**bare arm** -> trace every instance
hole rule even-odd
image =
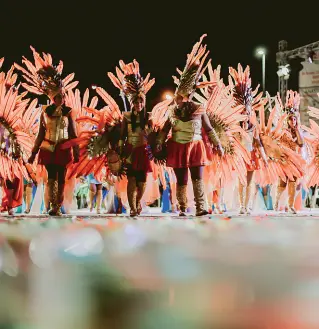
[[[253,138],[253,143],[259,151],[264,161],[267,162],[268,160],[268,156],[266,155],[264,147],[261,140],[259,136],[256,132],[256,130],[255,130]]]
[[[299,147],[302,147],[304,144],[304,138],[298,126],[297,129],[295,131],[297,139],[297,143]]]
[[[69,115],[69,121],[68,130],[69,138],[72,139],[76,138],[77,136],[76,128],[75,123],[71,115]],[[73,146],[73,154],[75,159],[78,159],[79,157],[79,147],[80,146],[77,145]]]
[[[221,145],[220,142],[218,135],[217,136],[216,132],[212,126],[206,113],[204,114],[202,114],[202,125],[209,138],[210,142],[212,143],[214,147],[220,146]]]
[[[120,154],[122,154],[125,141],[127,137],[128,131],[128,122],[126,118],[124,116],[122,123],[121,122],[120,138],[119,142]]]
[[[32,150],[32,154],[36,155],[38,153],[40,146],[43,141],[45,137],[45,133],[46,131],[45,126],[43,112],[40,117],[39,128],[37,136],[35,141],[34,146]]]

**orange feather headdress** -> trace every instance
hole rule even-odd
[[[26,58],[24,56],[22,62],[27,68],[24,68],[16,63],[14,64],[15,68],[22,72],[22,76],[26,82],[21,85],[28,91],[35,94],[40,95],[44,94],[50,97],[54,97],[57,94],[62,92],[63,94],[77,86],[78,81],[73,81],[75,75],[74,73],[70,74],[64,78],[62,78],[63,66],[63,62],[59,60],[59,64],[55,66],[53,63],[52,56],[49,54],[42,53],[42,57],[33,47],[30,47],[33,53],[34,60],[34,64]]]
[[[212,82],[203,82],[199,83],[199,81],[203,75],[210,61],[210,59],[206,65],[205,64],[206,59],[210,51],[206,51],[206,45],[202,45],[202,41],[206,35],[205,33],[200,39],[193,47],[191,53],[187,55],[187,61],[183,72],[177,68],[177,71],[180,75],[180,77],[173,76],[174,81],[177,86],[175,93],[175,95],[179,95],[186,99],[191,99],[197,89],[206,87],[213,84]]]
[[[139,69],[139,63],[134,59],[132,63],[126,64],[121,60],[119,63],[120,68],[116,67],[116,76],[112,73],[108,71],[108,75],[115,87],[116,87],[120,90],[122,94],[126,96],[132,106],[136,99],[140,98],[145,99],[147,93],[155,83],[155,79],[150,79],[150,74],[148,74],[144,80],[141,75]]]

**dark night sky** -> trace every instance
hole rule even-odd
[[[142,74],[150,72],[157,82],[149,94],[152,105],[160,100],[164,90],[174,90],[172,76],[177,65],[182,70],[188,52],[203,33],[209,34],[206,39],[214,67],[221,63],[223,75],[226,79],[229,66],[235,66],[239,63],[251,66],[254,85],[261,82],[261,60],[255,57],[254,52],[257,46],[264,45],[268,50],[266,65],[266,89],[273,95],[277,90],[277,65],[275,59],[278,42],[283,39],[287,40],[290,49],[319,40],[318,16],[315,1],[301,2],[299,6],[294,6],[291,1],[195,1],[191,2],[187,1],[102,1],[83,1],[84,5],[72,0],[57,1],[15,0],[1,0],[6,3],[1,5],[0,34],[1,38],[0,57],[5,56],[5,69],[15,61],[20,63],[22,54],[31,59],[29,45],[33,45],[37,50],[51,53],[56,60],[60,59],[64,61],[65,73],[75,72],[82,91],[93,83],[104,87],[116,100],[118,92],[108,80],[106,73],[114,70],[119,60],[130,61],[135,58],[140,62]]]

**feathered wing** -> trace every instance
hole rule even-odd
[[[0,81],[0,137],[1,141],[0,160],[0,176],[5,179],[13,180],[16,177],[24,176],[27,180],[35,179],[35,168],[25,162],[30,155],[35,137],[35,133],[38,129],[37,122],[38,117],[36,113],[40,112],[36,110],[37,100],[31,102],[29,99],[24,99],[25,94],[19,93],[19,89],[13,83],[16,79],[13,74],[13,68],[11,68],[6,75],[3,71]]]
[[[282,114],[277,125],[274,129],[270,129],[273,124],[272,120],[274,120],[276,108],[272,109],[267,125],[264,121],[265,114],[264,113],[264,107],[259,107],[260,115],[260,119],[255,118],[257,127],[257,134],[258,134],[268,159],[268,163],[260,162],[260,169],[257,171],[255,180],[257,184],[264,186],[277,183],[279,177],[284,181],[297,179],[304,176],[306,163],[302,156],[287,146],[284,142],[283,137],[287,132],[284,128],[284,122],[287,116],[286,114]]]
[[[112,139],[114,136],[111,131],[122,121],[122,115],[116,102],[104,89],[99,87],[96,91],[106,104],[106,106],[100,110],[94,109],[97,104],[92,98],[91,104],[95,107],[82,106],[88,104],[88,94],[84,95],[82,102],[78,99],[77,102],[75,95],[69,94],[69,101],[75,102],[75,104],[82,104],[76,120],[80,131],[79,137],[65,144],[64,147],[69,147],[75,145],[79,145],[80,149],[80,161],[69,168],[68,173],[68,178],[75,176],[86,176],[93,173],[96,178],[107,177],[111,179],[115,176],[122,176],[125,172],[125,168],[113,146]]]
[[[314,120],[310,119],[309,121],[310,127],[302,126],[302,129],[308,133],[308,136],[304,138],[311,151],[311,159],[308,165],[307,172],[308,176],[307,187],[312,187],[319,184],[319,125]],[[316,119],[319,119],[319,109],[313,107],[309,107],[308,112],[309,116]],[[319,93],[318,96],[319,98]]]
[[[212,126],[217,134],[222,146],[224,150],[224,155],[222,156],[214,152],[212,158],[212,163],[210,166],[213,172],[214,186],[225,186],[233,181],[234,175],[238,176],[241,182],[245,185],[246,179],[246,163],[250,163],[250,155],[242,145],[238,136],[240,135],[243,138],[249,139],[249,137],[239,124],[246,117],[241,114],[242,108],[240,105],[235,105],[235,101],[233,97],[229,92],[229,87],[225,86],[219,76],[220,67],[215,71],[209,68],[210,78],[213,78],[215,83],[214,88],[203,92],[204,96],[210,95],[206,101],[206,112]]]

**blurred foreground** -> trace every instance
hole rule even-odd
[[[216,216],[207,219],[207,223],[200,223],[197,218],[184,220],[160,217],[152,217],[136,221],[118,217],[95,220],[75,220],[71,218],[43,220],[29,218],[24,220],[8,222],[4,220],[0,225],[0,328],[65,329],[98,329],[102,328],[127,329],[201,328],[206,329],[302,329],[319,328],[319,220],[311,217],[280,217],[225,218]]]

